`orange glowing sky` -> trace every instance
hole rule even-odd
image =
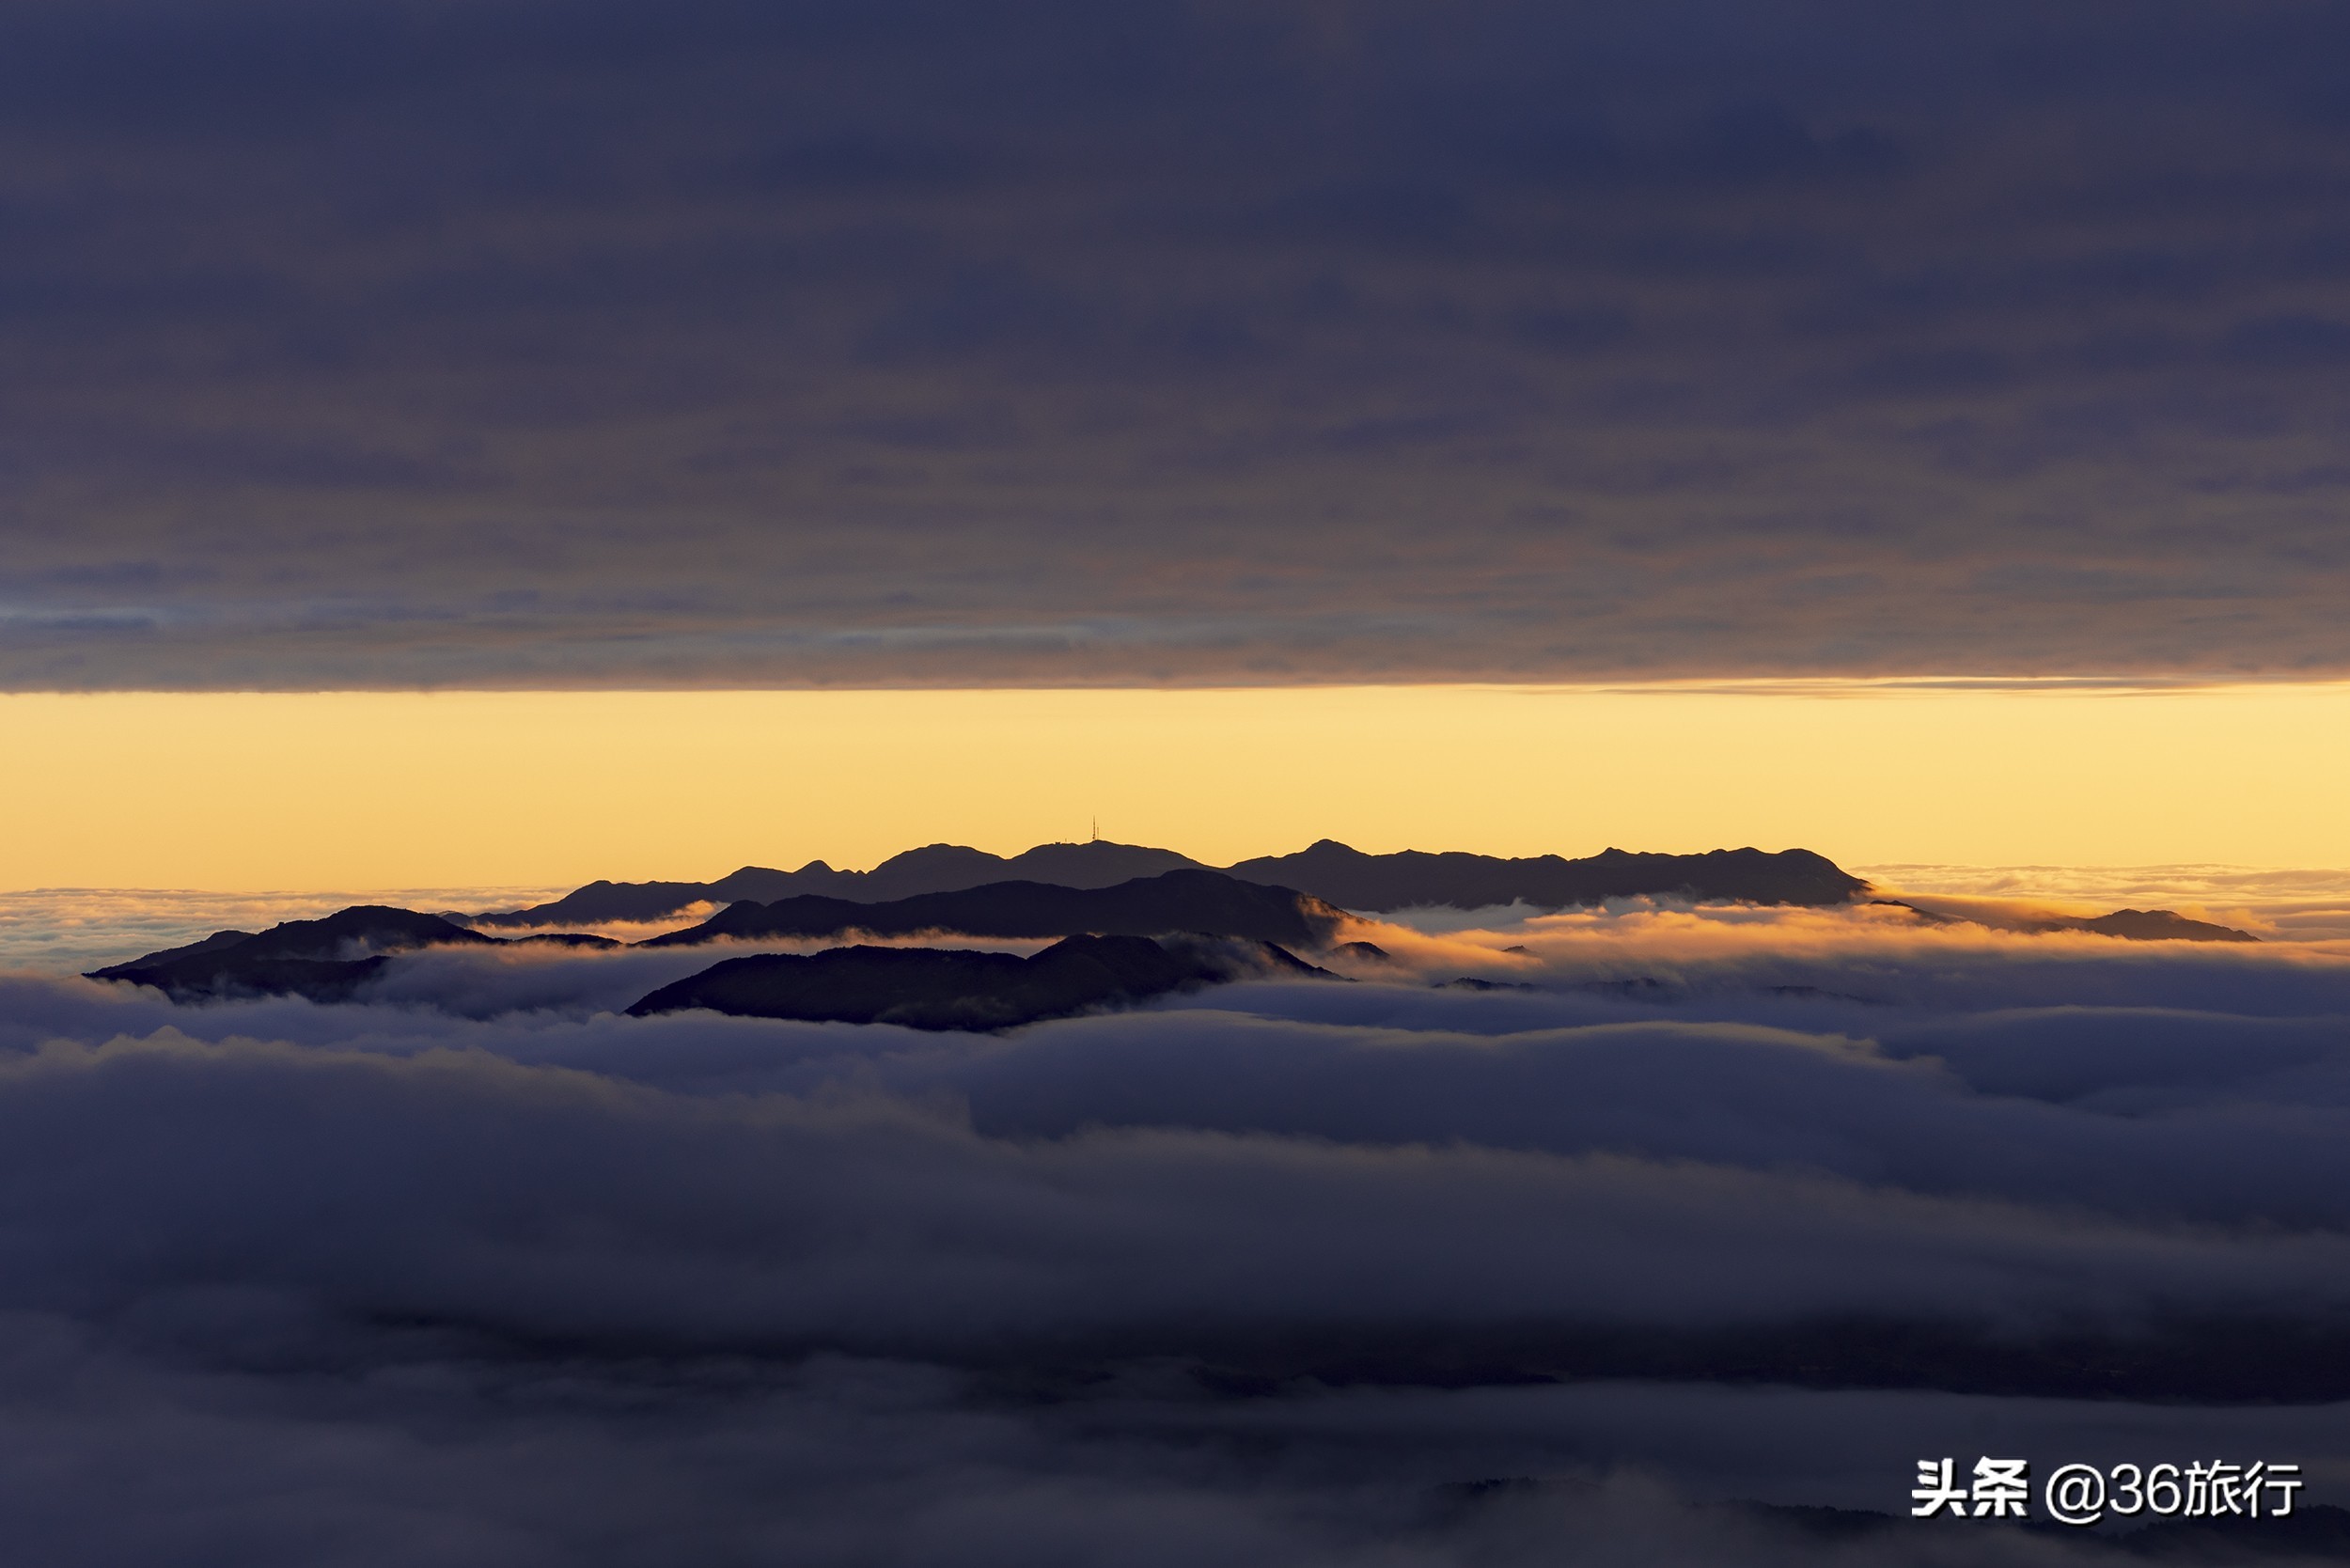
[[[1088,835],[1168,846],[1214,863],[1335,837],[1365,849],[1447,848],[1512,855],[1804,844],[1845,862],[2350,864],[2350,686],[2328,683],[2134,689],[1769,683],[1729,689],[1439,686],[1193,690],[1114,690],[18,695],[0,698],[0,729],[12,760],[0,788],[13,830],[0,845],[0,886],[365,887],[713,876],[743,863],[864,866],[916,842],[960,841],[1000,852]]]

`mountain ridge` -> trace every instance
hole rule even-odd
[[[802,894],[861,902],[885,902],[924,894],[961,891],[996,882],[1029,881],[1072,887],[1100,887],[1170,870],[1214,870],[1175,852],[1097,840],[1087,843],[1044,843],[1008,858],[966,846],[936,843],[899,853],[867,871],[838,870],[820,858],[792,872],[747,865],[713,882],[590,883],[557,900],[527,909],[471,916],[469,924],[497,928],[549,924],[586,924],[658,919],[701,902],[772,902]]]
[[[1977,913],[1930,909],[1901,899],[1874,899],[1872,904],[1903,909],[1924,923],[1939,926],[1966,924],[2029,934],[2080,933],[2130,941],[2174,941],[2234,943],[2258,943],[2263,939],[2252,933],[2185,917],[2171,910],[2123,908],[2097,917],[2060,917],[2031,919],[1999,918]]]
[[[719,939],[823,938],[856,932],[880,936],[913,935],[934,931],[1003,938],[1064,937],[1086,933],[1151,937],[1183,931],[1309,948],[1326,948],[1345,917],[1344,912],[1299,890],[1246,881],[1209,870],[1178,870],[1093,889],[1013,880],[874,903],[804,894],[770,902],[738,902],[696,926],[649,938],[638,946],[656,948],[697,945]]]
[[[1350,910],[1382,913],[1411,907],[1480,908],[1521,902],[1545,909],[1591,906],[1612,898],[1685,896],[1695,901],[1788,905],[1826,905],[1849,902],[1870,886],[1816,853],[1798,848],[1768,853],[1750,847],[1681,855],[1636,853],[1610,847],[1592,856],[1573,860],[1554,855],[1512,859],[1457,852],[1405,851],[1373,855],[1326,838],[1293,855],[1245,860],[1229,869],[1233,875],[1297,886]]]
[[[1174,870],[1090,890],[1030,882],[1008,882],[876,904],[802,894],[766,903],[740,900],[705,922],[634,945],[653,949],[686,947],[729,938],[834,938],[858,933],[908,936],[936,932],[1001,938],[1072,937],[1253,943],[1295,963],[1280,945],[1326,949],[1344,920],[1343,912],[1294,890],[1242,881],[1214,870]],[[387,906],[361,905],[321,918],[284,922],[258,934],[234,930],[88,972],[89,979],[154,986],[179,1003],[291,995],[324,1003],[352,1000],[398,954],[435,946],[487,948],[534,944],[614,948],[610,938],[574,933],[494,937],[440,917]],[[1072,983],[1063,976],[1044,992],[1060,996]]]
[[[1337,979],[1272,943],[1183,934],[1156,938],[1123,934],[1073,934],[1030,956],[968,949],[848,946],[811,954],[756,954],[728,959],[651,992],[626,1011],[633,1018],[699,1008],[732,1015],[856,1024],[892,1024],[922,1029],[992,1031],[1105,1008],[1126,1007],[1177,992],[1259,977]]]
[[[321,1002],[344,1002],[383,971],[393,955],[436,946],[555,945],[607,949],[620,946],[611,939],[574,933],[506,938],[484,935],[445,917],[391,906],[356,905],[319,918],[283,922],[258,933],[225,929],[198,941],[89,971],[84,978],[154,986],[178,1003],[291,995]]]
[[[494,929],[661,919],[703,902],[772,902],[801,895],[874,903],[1014,881],[1096,889],[1170,870],[1218,870],[1238,880],[1294,888],[1344,909],[1376,914],[1410,907],[1486,907],[1521,902],[1545,909],[1590,906],[1616,897],[1684,896],[1694,901],[1815,905],[1845,903],[1870,887],[1811,850],[1722,849],[1684,855],[1606,850],[1578,860],[1554,855],[1512,858],[1456,852],[1405,851],[1374,855],[1324,838],[1292,855],[1255,857],[1216,869],[1172,851],[1104,840],[1042,844],[1006,858],[966,846],[933,844],[895,855],[868,872],[841,871],[818,859],[792,872],[747,865],[713,882],[591,883],[561,898],[531,908],[465,917],[467,924]]]

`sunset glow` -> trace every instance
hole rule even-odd
[[[2327,683],[2152,690],[1933,688],[1887,683],[1685,688],[1355,687],[1210,690],[18,695],[0,698],[0,729],[12,754],[41,761],[7,772],[0,798],[14,820],[42,824],[0,847],[0,886],[383,886],[715,876],[740,864],[867,866],[914,842],[956,841],[1001,853],[1089,835],[1172,846],[1216,864],[1333,837],[1369,851],[1438,847],[1512,855],[1805,844],[1848,864],[1888,860],[2117,865],[2202,860],[2273,866],[2350,864],[2339,780],[2350,775],[2350,686]]]

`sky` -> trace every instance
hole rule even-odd
[[[22,0],[0,20],[0,685],[13,690],[1401,684],[1892,675],[2307,678],[2350,674],[2342,447],[2350,351],[2346,16],[2322,3],[1877,6],[1847,0],[1642,5],[855,0]]]
[[[2350,774],[2350,684],[2305,682],[2231,687],[1769,682],[1660,688],[1427,686],[1112,690],[26,694],[0,697],[0,724],[39,765],[0,771],[0,815],[40,827],[0,839],[0,886],[271,889],[578,886],[594,878],[711,880],[745,864],[865,869],[917,842],[964,842],[1000,854],[1092,836],[1172,848],[1213,864],[1296,850],[1327,836],[1376,854],[1418,847],[1512,855],[1806,846],[1847,865],[2160,866],[2154,899],[2241,897],[2193,884],[2192,863],[2350,872],[2339,782]],[[1905,870],[1878,877],[1912,888],[1946,886],[1948,873]]]
[[[2347,402],[2350,18],[2320,3],[2032,5],[1291,3],[603,0],[27,0],[0,20],[0,725],[23,769],[0,788],[45,827],[0,852],[0,886],[415,886],[708,874],[748,860],[862,865],[933,839],[1009,850],[1093,830],[1217,859],[1344,840],[1522,853],[1802,843],[1856,862],[2350,864],[2321,778],[2350,661]],[[906,753],[952,737],[952,789]]]

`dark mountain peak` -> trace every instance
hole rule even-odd
[[[1006,862],[1004,857],[970,846],[937,842],[901,852],[885,859],[864,875],[872,876],[917,870],[928,870],[954,869],[1001,868]]]
[[[655,919],[708,899],[708,885],[672,882],[621,883],[599,879],[548,903],[515,911],[478,914],[471,917],[471,926],[488,928],[585,924]]]
[[[352,906],[321,918],[283,922],[258,934],[237,931],[221,931],[196,943],[161,950],[90,973],[90,978],[112,979],[127,971],[192,961],[234,958],[340,962],[442,944],[488,945],[496,941],[440,917],[386,906]]]
[[[299,959],[341,959],[370,956],[441,944],[486,945],[495,940],[438,917],[389,906],[352,906],[321,918],[282,923],[227,949],[247,957]]]
[[[1277,943],[1195,932],[1175,932],[1152,939],[1198,972],[1226,982],[1262,979],[1269,980],[1309,978],[1339,980],[1343,978],[1302,959]]]
[[[1103,1008],[1127,1006],[1171,993],[1261,975],[1323,975],[1277,946],[1211,935],[1179,934],[1154,941],[1139,935],[1078,933],[1029,956],[962,949],[852,946],[808,954],[760,954],[728,960],[646,996],[627,1011],[634,1017],[698,1008],[737,1015],[830,1022],[882,1023],[926,1029],[995,1030]]]
[[[87,978],[155,986],[179,1002],[292,994],[320,1001],[342,1001],[381,970],[390,954],[435,945],[493,945],[496,940],[438,917],[387,906],[353,906],[321,918],[282,923],[258,934],[224,931],[197,943],[89,972]]]
[[[1768,854],[1750,847],[1684,855],[1628,853],[1613,846],[1587,859],[1570,860],[1556,855],[1507,858],[1458,852],[1367,855],[1325,839],[1299,854],[1246,860],[1231,868],[1232,875],[1300,888],[1347,909],[1380,913],[1410,907],[1483,907],[1523,902],[1542,909],[1593,905],[1611,898],[1664,895],[1708,902],[1818,905],[1843,903],[1868,887],[1817,854],[1800,849]]]
[[[955,890],[1005,880],[1011,875],[1005,858],[966,845],[935,843],[895,855],[866,872],[836,873],[837,883],[820,885],[811,883],[793,888],[793,892],[815,893],[867,902],[884,902],[932,892]]]
[[[1339,840],[1325,838],[1316,840],[1307,848],[1290,858],[1305,861],[1308,859],[1322,861],[1355,861],[1370,858],[1367,854]]]
[[[872,903],[807,895],[759,904],[738,902],[696,927],[650,938],[647,947],[688,946],[721,938],[829,937],[857,931],[878,935],[909,935],[931,932],[1012,938],[1108,933],[1152,936],[1185,931],[1316,948],[1324,947],[1343,917],[1342,912],[1309,895],[1203,869],[1173,870],[1094,889],[1017,880]]]
[[[2188,918],[2169,910],[2121,909],[2103,916],[2056,923],[2053,928],[2077,930],[2130,940],[2172,940],[2239,943],[2259,942],[2257,935],[2235,929]]]
[[[208,953],[252,940],[255,933],[235,930],[223,930],[194,943],[148,954],[129,962],[133,964],[154,964]],[[109,970],[92,971],[90,978],[109,978]]]
[[[1198,862],[1170,850],[1123,844],[1106,840],[1042,844],[1010,858],[1003,869],[1021,879],[1077,887],[1100,887],[1175,870],[1208,870]]]
[[[746,866],[696,890],[689,884],[684,890],[697,893],[676,907],[702,902],[728,902],[742,899],[771,899],[799,888],[807,874],[788,872],[770,868]]]
[[[1916,918],[1933,925],[1962,923],[2029,933],[2083,933],[2133,941],[2182,941],[2255,943],[2262,939],[2250,933],[2183,917],[2170,910],[2121,909],[2102,916],[2033,918],[2006,915],[1988,915],[1932,911],[1901,900],[1870,900],[1872,904],[1906,909]]]

